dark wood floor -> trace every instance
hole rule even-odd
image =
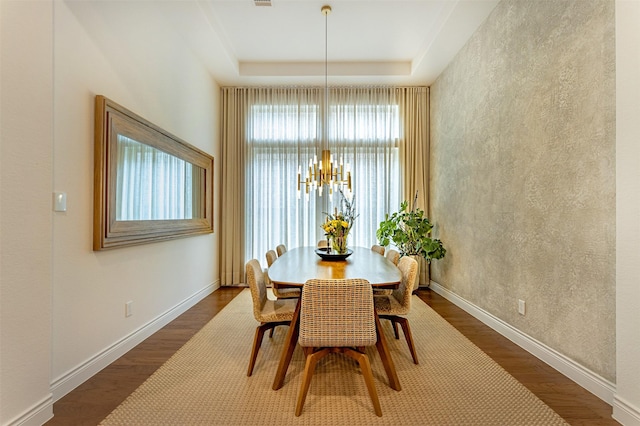
[[[103,419],[243,289],[224,287],[208,296],[192,308],[54,404],[54,418],[46,425],[96,425]],[[618,425],[611,417],[611,407],[573,382],[432,291],[425,289],[418,292],[420,297],[462,333],[572,425]]]
[[[435,310],[439,314],[488,355],[569,423],[573,425],[617,425],[620,424],[611,418],[612,407],[512,342],[499,334],[447,300],[429,289],[419,291],[419,297]]]

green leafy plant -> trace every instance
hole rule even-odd
[[[385,214],[385,220],[381,222],[376,232],[379,244],[386,247],[393,243],[404,257],[406,255],[410,256],[414,255],[421,256],[430,263],[432,259],[440,259],[444,257],[446,252],[441,240],[429,237],[433,226],[425,215],[423,210],[415,207],[415,201],[411,210],[408,210],[408,203],[405,201],[401,203],[400,210],[391,214]]]

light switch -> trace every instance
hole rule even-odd
[[[53,203],[54,205],[53,210],[57,212],[66,212],[67,208],[67,194],[64,192],[54,192],[53,197],[54,198]]]

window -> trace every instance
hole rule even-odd
[[[282,242],[289,247],[314,245],[325,236],[320,227],[325,218],[324,214],[340,204],[338,194],[311,197],[309,201],[297,198],[297,179],[298,166],[307,164],[310,158],[321,153],[323,136],[323,90],[273,89],[258,96],[248,109],[246,136],[245,211],[246,215],[245,228],[246,242],[245,259],[263,259],[266,252]],[[360,89],[350,88],[331,90],[329,98],[329,114],[326,131],[327,144],[333,155],[351,164],[353,190],[358,217],[349,236],[349,245],[369,247],[376,242],[375,232],[385,213],[396,210],[400,203],[399,142],[401,138],[399,106],[394,102],[393,89]]]

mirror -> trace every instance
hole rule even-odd
[[[203,172],[202,168],[148,145],[139,142],[123,135],[117,135],[117,148],[118,154],[116,176],[116,220],[158,220],[203,218],[204,214],[200,207],[200,198],[192,195],[198,194]]]
[[[97,95],[96,99],[94,209],[94,250],[99,250],[152,242],[213,232],[213,157],[161,129],[103,96]]]

